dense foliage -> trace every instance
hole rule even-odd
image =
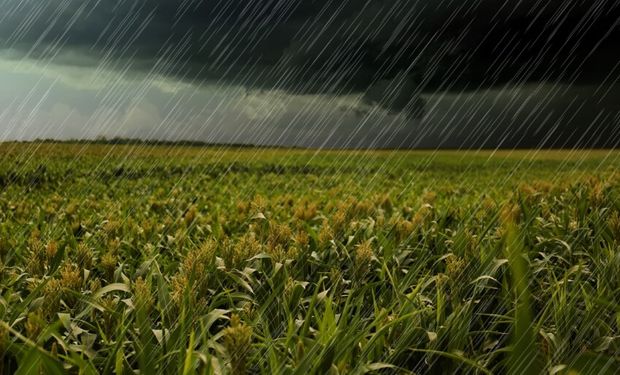
[[[38,373],[192,373],[335,374],[356,373],[616,373],[620,354],[620,243],[620,154],[601,151],[423,152],[278,150],[125,145],[45,144],[1,144],[0,150],[0,362],[4,372]]]

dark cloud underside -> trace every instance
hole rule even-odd
[[[297,92],[337,92],[341,90],[364,90],[379,80],[391,79],[405,72],[425,90],[487,87],[508,82],[541,81],[596,82],[602,80],[620,57],[618,23],[620,5],[615,1],[526,0],[516,1],[485,0],[471,1],[385,1],[229,0],[171,2],[166,0],[130,1],[62,0],[4,0],[1,7],[8,10],[0,19],[0,38],[3,47],[41,58],[64,52],[74,52],[97,58],[106,57],[123,64],[131,61],[132,68],[146,70],[155,67],[166,73],[193,79],[229,81],[269,88],[276,86]]]

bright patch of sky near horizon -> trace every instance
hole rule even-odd
[[[422,119],[411,121],[400,115],[364,103],[359,95],[333,96],[318,94],[295,95],[284,91],[267,91],[229,85],[197,85],[166,76],[142,74],[138,75],[92,68],[46,64],[39,61],[2,58],[0,64],[0,140],[67,139],[93,139],[100,136],[176,140],[198,140],[219,143],[243,143],[289,145],[319,147],[418,147],[474,147],[478,145],[493,147],[500,145],[502,134],[512,134],[519,122],[524,129],[532,121],[552,115],[547,121],[559,123],[547,129],[562,130],[571,118],[597,109],[587,98],[594,87],[575,88],[557,84],[532,84],[458,93],[440,93],[425,95],[427,112]],[[615,91],[608,91],[604,102],[613,103]],[[565,108],[566,113],[548,111],[548,107]],[[534,135],[543,140],[546,133]],[[570,108],[580,109],[571,115]],[[555,145],[562,146],[561,140]]]

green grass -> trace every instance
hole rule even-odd
[[[3,373],[257,373],[266,374],[575,373],[592,374],[615,373],[620,363],[620,172],[620,151],[336,151],[208,148],[163,146],[0,143],[0,359]]]

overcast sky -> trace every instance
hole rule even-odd
[[[0,0],[0,139],[127,137],[135,138],[327,147],[370,147],[431,148],[616,146],[620,138],[620,0],[408,0],[312,0]]]

